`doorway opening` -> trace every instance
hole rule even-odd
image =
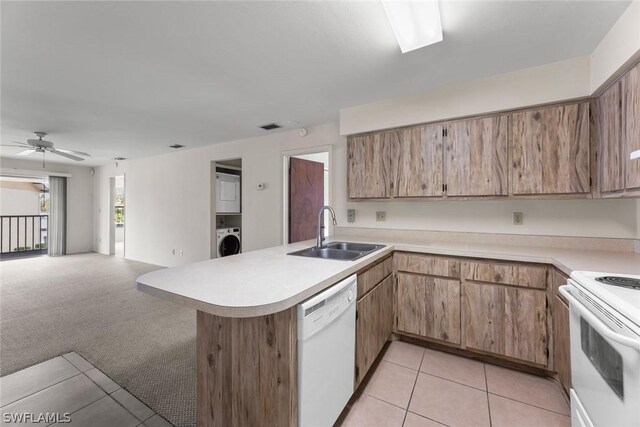
[[[235,255],[242,252],[242,211],[243,207],[242,198],[242,158],[211,161],[211,215],[210,258],[218,258]]]
[[[125,256],[125,217],[125,175],[110,177],[110,245],[109,254],[124,258]]]
[[[330,204],[330,162],[331,152],[329,147],[318,147],[306,151],[286,152],[284,158],[284,234],[283,239],[285,243],[292,243],[316,238],[318,223],[318,213],[321,207]],[[325,211],[324,216],[324,237],[329,236],[331,223],[329,219],[329,213]]]
[[[0,259],[7,259],[19,258],[47,254],[48,231],[49,221],[49,188],[48,177],[24,177],[0,176]]]

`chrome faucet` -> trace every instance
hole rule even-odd
[[[317,236],[316,247],[320,248],[323,247],[323,242],[325,239],[323,233],[324,228],[325,230],[323,214],[325,210],[329,210],[331,214],[332,218],[333,226],[337,225],[334,209],[328,205],[321,208],[318,213],[318,221]]]

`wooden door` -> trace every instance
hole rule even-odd
[[[393,276],[390,275],[357,303],[356,330],[356,367],[355,388],[360,383],[375,360],[393,331],[394,304],[393,295]]]
[[[626,190],[633,190],[640,189],[640,159],[630,160],[630,153],[640,149],[640,64],[638,64],[625,75],[622,80],[624,129],[624,145],[623,155],[626,163],[625,186]]]
[[[547,345],[546,295],[544,290],[522,289],[506,286],[474,283],[465,281],[463,285],[463,306],[465,322],[464,329],[466,347],[529,362],[546,367],[548,360]]]
[[[443,151],[442,138],[443,128],[439,124],[411,128],[402,131],[402,138],[396,140],[391,150],[392,162],[392,177],[393,197],[426,197],[443,196]]]
[[[597,116],[598,142],[599,154],[598,158],[599,186],[601,192],[606,192],[619,191],[624,189],[624,159],[622,145],[622,103],[620,87],[620,83],[616,82],[599,97],[597,101]]]
[[[431,338],[456,344],[460,344],[460,282],[457,280],[398,273],[397,302],[398,331]]]
[[[322,163],[291,157],[290,159],[289,178],[289,243],[307,240],[315,238],[317,234],[317,229],[318,213],[324,203],[324,164]]]
[[[561,194],[586,193],[590,192],[589,125],[589,102],[534,109],[513,113],[512,118],[512,194]]]
[[[446,176],[445,180],[447,196],[496,196],[508,194],[507,175],[507,150],[508,115],[495,116],[470,120],[464,120],[453,122],[447,125],[445,140],[445,164]]]
[[[399,141],[401,131],[387,131],[364,136],[352,137],[348,138],[348,195],[350,199],[383,198],[390,198],[390,173],[391,163],[390,154],[391,146]]]

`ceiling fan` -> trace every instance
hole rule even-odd
[[[34,132],[38,139],[28,139],[26,143],[14,141],[14,144],[2,144],[2,146],[24,148],[24,150],[18,153],[19,156],[25,156],[34,153],[43,153],[43,168],[44,166],[44,158],[45,152],[49,152],[61,156],[77,161],[82,161],[85,159],[78,156],[91,157],[88,153],[78,151],[59,148],[56,149],[53,142],[42,140],[47,134],[43,132]]]

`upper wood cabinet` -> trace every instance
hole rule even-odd
[[[392,165],[392,179],[391,184],[393,197],[431,197],[443,195],[443,127],[439,124],[406,129],[402,131],[402,138],[395,139],[395,144],[391,147]]]
[[[624,189],[624,156],[622,144],[622,110],[621,87],[620,82],[615,82],[612,86],[603,93],[596,101],[596,117],[599,160],[598,169],[599,187],[601,192],[606,192],[619,191]]]
[[[640,190],[640,159],[630,160],[630,153],[640,149],[640,64],[638,64],[627,73],[622,79],[622,104],[623,126],[624,130],[623,137],[623,155],[626,163],[625,172],[625,190]]]
[[[383,198],[388,198],[390,194],[390,154],[391,146],[397,143],[402,131],[390,131],[350,138],[348,142],[348,194],[350,199]]]
[[[590,192],[590,175],[589,102],[569,104],[528,110],[512,113],[512,191],[514,195],[586,193]]]
[[[507,178],[508,130],[508,115],[503,115],[490,117],[452,122],[447,125],[445,141],[445,166],[446,170],[445,179],[447,196],[499,196],[508,194]]]

